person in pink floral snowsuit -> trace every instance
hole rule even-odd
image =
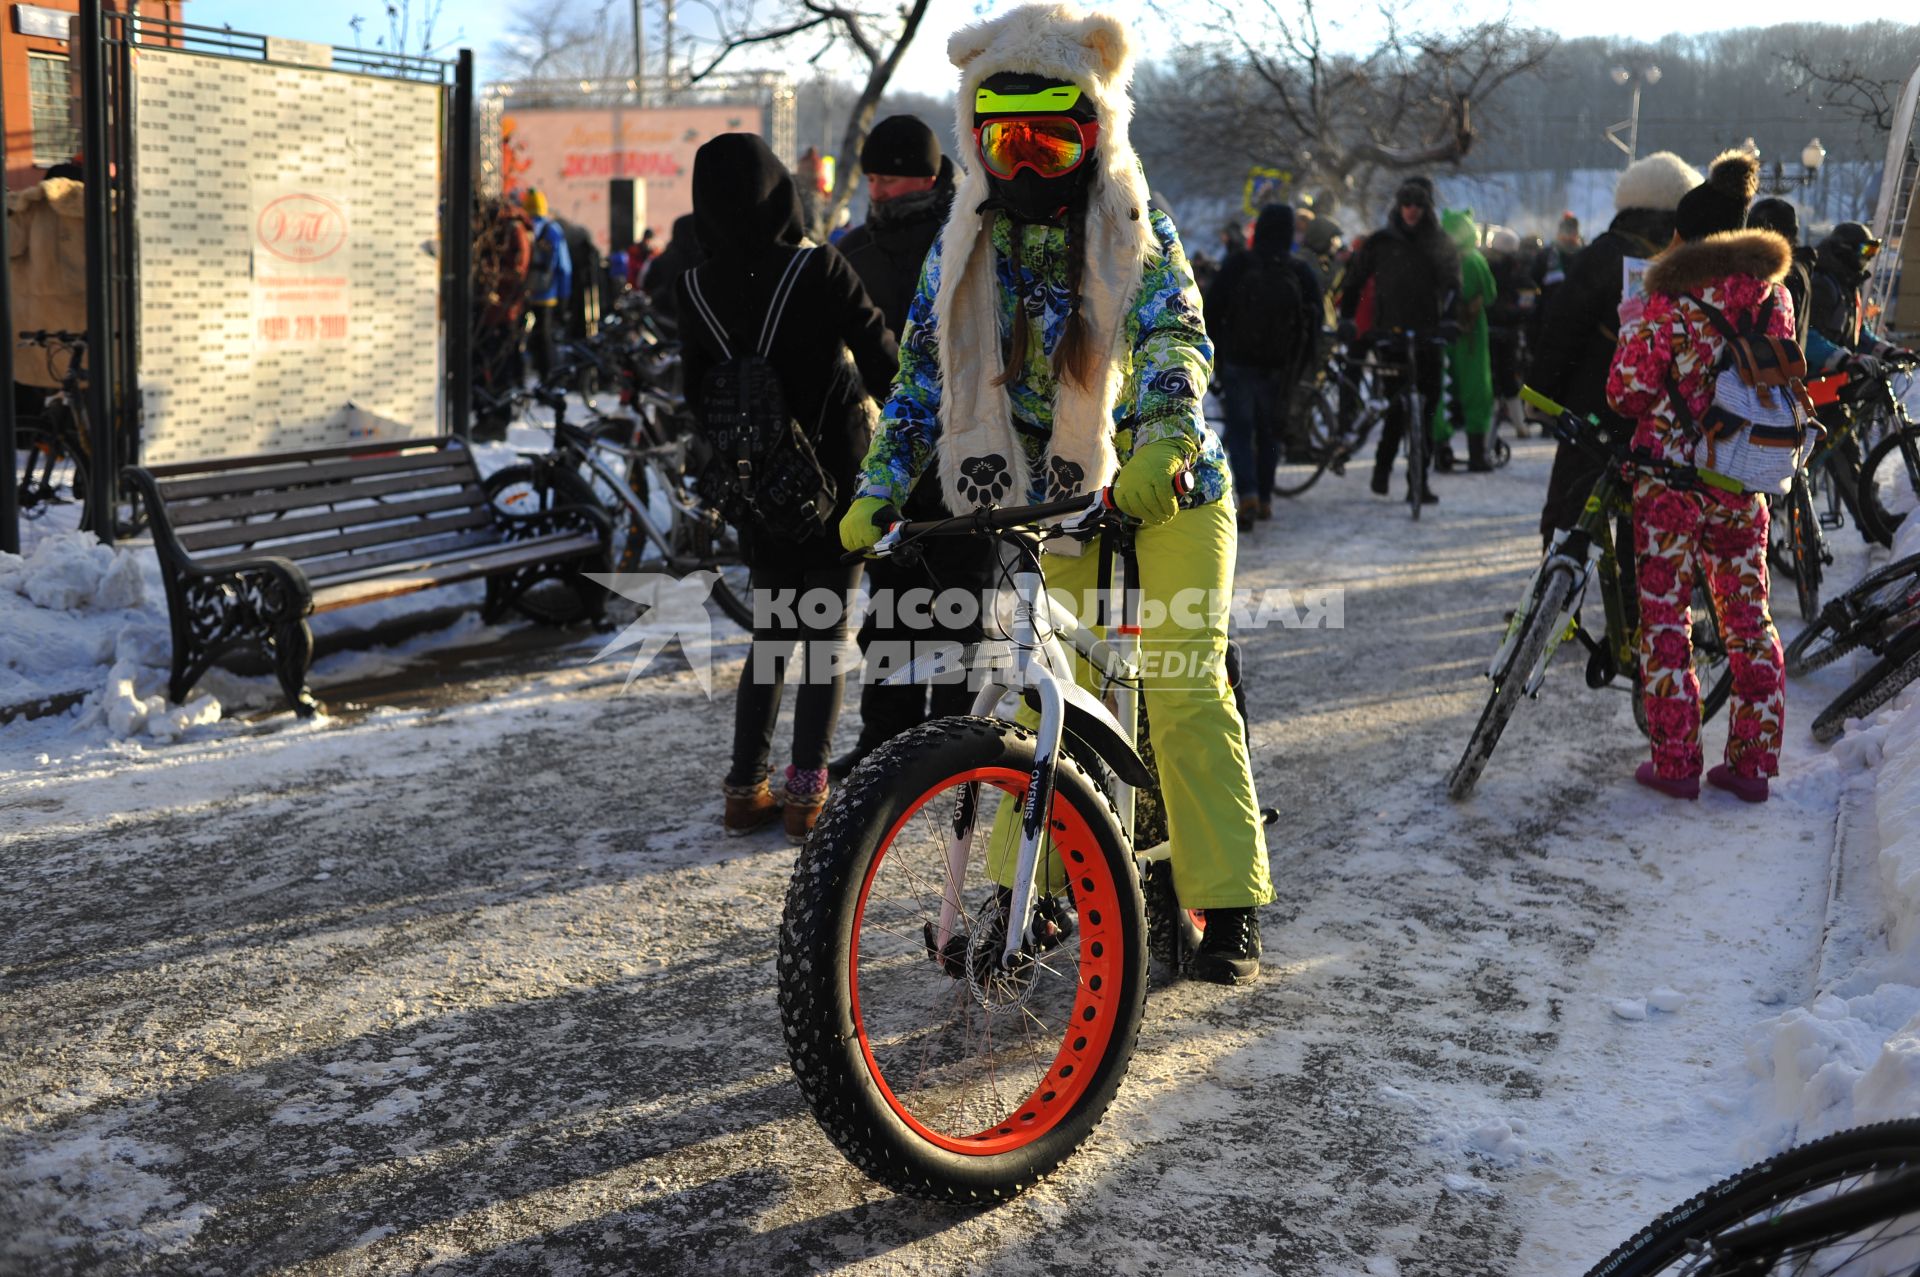
[[[1692,669],[1690,602],[1697,572],[1703,569],[1729,653],[1733,681],[1726,761],[1708,774],[1709,782],[1753,803],[1766,799],[1769,778],[1778,774],[1784,707],[1783,655],[1768,607],[1768,508],[1763,494],[1736,495],[1713,487],[1675,487],[1654,472],[1642,472],[1634,488],[1634,531],[1640,611],[1639,661],[1653,758],[1636,773],[1639,782],[1677,797],[1697,798],[1702,767],[1700,690]],[[1728,152],[1715,162],[1706,181],[1682,199],[1673,244],[1653,260],[1645,275],[1647,297],[1622,303],[1619,338],[1606,392],[1613,409],[1637,423],[1633,446],[1654,458],[1685,463],[1696,423],[1710,406],[1724,340],[1694,298],[1716,308],[1737,328],[1754,320],[1771,298],[1765,334],[1793,340],[1796,317],[1782,280],[1791,262],[1791,246],[1774,231],[1744,229],[1747,204],[1757,187],[1757,163],[1742,152]],[[1674,385],[1685,403],[1677,413],[1669,391]]]

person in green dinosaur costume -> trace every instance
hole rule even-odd
[[[1460,250],[1463,289],[1458,310],[1462,326],[1461,335],[1446,348],[1446,373],[1448,390],[1434,407],[1432,423],[1436,465],[1444,471],[1452,468],[1450,443],[1455,427],[1449,407],[1457,403],[1468,446],[1468,471],[1481,472],[1492,470],[1488,449],[1494,406],[1487,310],[1496,297],[1497,289],[1492,270],[1479,248],[1479,229],[1469,210],[1446,210],[1441,224]]]

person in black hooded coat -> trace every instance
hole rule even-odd
[[[756,598],[793,600],[815,589],[839,594],[838,612],[827,625],[807,625],[805,608],[777,609],[754,627],[754,651],[737,690],[732,763],[725,781],[727,833],[744,833],[772,821],[783,808],[767,784],[767,767],[788,657],[795,641],[805,642],[808,670],[796,695],[792,764],[787,770],[784,804],[788,835],[803,839],[826,799],[826,751],[840,709],[845,677],[815,678],[811,667],[844,641],[846,606],[858,569],[843,564],[834,528],[846,510],[881,398],[888,393],[898,361],[895,341],[851,266],[833,247],[804,244],[801,207],[793,178],[758,135],[734,133],[713,138],[696,152],[693,177],[695,231],[707,259],[676,283],[688,404],[699,420],[706,376],[725,360],[721,342],[690,299],[694,283],[725,333],[725,347],[737,353],[755,351],[777,288],[796,253],[809,252],[764,352],[783,389],[787,408],[807,433],[820,464],[837,486],[838,504],[819,534],[797,542],[741,530]]]
[[[1205,294],[1204,323],[1215,346],[1216,366],[1227,416],[1225,441],[1234,478],[1239,530],[1249,531],[1256,517],[1270,517],[1276,465],[1288,434],[1287,417],[1292,391],[1318,338],[1323,301],[1319,282],[1311,267],[1293,256],[1295,217],[1290,205],[1268,205],[1258,213],[1251,247],[1229,256]]]
[[[866,221],[846,234],[837,244],[882,312],[896,340],[902,332],[929,253],[947,217],[953,199],[955,170],[930,127],[914,116],[893,116],[874,125],[861,152],[861,165],[868,178],[869,210]],[[879,744],[932,718],[969,714],[974,692],[963,679],[926,685],[891,686],[879,681],[864,682],[860,694],[861,732],[854,746],[828,763],[831,776],[842,777]],[[869,592],[875,598],[904,599],[910,590],[960,591],[977,600],[991,585],[996,548],[979,538],[932,538],[912,564],[883,557],[865,565]],[[984,629],[977,618],[962,626],[945,626],[931,608],[930,624],[910,623],[897,606],[869,608],[857,640],[864,656],[874,662],[875,651],[899,653],[915,643],[969,645],[981,640]],[[940,496],[937,469],[928,470],[901,509],[907,520],[938,519],[949,514]]]

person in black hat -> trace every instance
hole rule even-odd
[[[872,128],[860,154],[869,196],[868,220],[845,235],[837,246],[856,271],[896,337],[902,333],[926,258],[944,222],[953,199],[954,171],[932,130],[915,116],[899,115],[882,120]],[[863,684],[860,698],[861,731],[856,744],[828,764],[834,778],[847,775],[862,757],[887,740],[932,718],[968,713],[973,693],[963,680],[926,685],[889,686],[871,680]],[[868,588],[877,600],[885,590],[896,603],[912,590],[965,591],[977,599],[990,583],[990,546],[982,540],[958,537],[935,539],[913,565],[887,558],[867,564]],[[941,626],[936,608],[916,617],[934,624],[907,629],[901,607],[870,607],[857,639],[863,653],[900,648],[903,644],[977,644],[982,634],[978,619],[962,627]],[[936,473],[930,471],[912,492],[903,512],[909,520],[945,517]]]
[[[882,120],[872,128],[860,154],[870,202],[867,220],[844,237],[838,246],[854,267],[896,336],[901,332],[927,253],[937,235],[952,199],[954,169],[929,126],[914,116],[898,115]]]

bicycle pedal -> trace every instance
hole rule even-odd
[[[1825,530],[1837,530],[1844,526],[1844,516],[1830,513],[1822,513],[1817,516],[1817,521],[1820,527]]]

